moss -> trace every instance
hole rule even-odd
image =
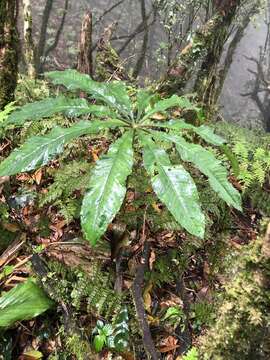
[[[71,335],[73,336],[68,336],[65,340],[65,344],[67,349],[71,354],[76,355],[76,359],[79,360],[85,360],[90,358],[89,356],[94,354],[89,353],[90,346],[89,344],[86,340],[82,340],[80,335],[76,334]],[[93,359],[92,355],[91,358]]]
[[[1,4],[0,11],[0,81],[1,85],[0,94],[0,109],[2,109],[10,102],[14,99],[14,94],[17,82],[18,56],[18,35],[16,27],[16,0],[2,0],[0,6]]]
[[[269,285],[270,273],[270,258],[263,253],[262,248],[264,240],[260,238],[246,247],[242,256],[238,258],[234,270],[235,277],[225,286],[224,299],[219,309],[217,319],[212,329],[201,340],[200,350],[202,359],[209,360],[229,360],[268,359],[270,356],[270,300]]]

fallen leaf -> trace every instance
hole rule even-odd
[[[162,341],[162,345],[159,349],[160,352],[163,353],[169,352],[176,349],[180,346],[178,343],[178,339],[172,336],[170,336],[168,337]]]
[[[155,252],[152,250],[151,249],[151,253],[149,259],[149,267],[151,271],[153,268],[153,263],[155,262],[156,258]]]
[[[28,351],[24,353],[19,358],[19,360],[38,360],[43,358],[43,354],[41,352],[34,350],[30,350],[32,351]]]
[[[32,176],[35,181],[37,184],[38,186],[41,182],[42,176],[42,169],[40,169],[36,171],[33,176]]]
[[[157,113],[153,115],[152,114],[151,119],[156,120],[165,120],[166,118],[166,116],[165,116],[160,113]]]
[[[4,229],[9,231],[13,233],[17,232],[21,229],[20,228],[17,224],[13,223],[2,223],[2,225]]]

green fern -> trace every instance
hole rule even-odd
[[[185,356],[184,355],[183,360],[199,360],[199,354],[196,348],[194,346],[193,348],[189,350]]]
[[[78,194],[83,193],[85,190],[89,181],[90,171],[92,165],[84,161],[76,161],[74,160],[70,163],[64,164],[58,169],[48,170],[53,178],[54,182],[48,186],[47,191],[41,194],[39,198],[39,206],[42,207],[48,204],[56,206],[64,218],[69,222],[79,217],[79,215],[81,204],[81,197],[78,197]]]
[[[243,186],[243,190],[247,190],[255,185],[262,187],[268,176],[270,168],[270,136],[267,134],[242,128],[229,124],[221,123],[216,125],[216,131],[224,136],[229,140],[229,145],[237,159],[239,164],[239,174],[236,176]]]

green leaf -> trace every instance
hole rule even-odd
[[[143,151],[144,165],[151,176],[151,180],[153,189],[160,200],[163,202],[174,217],[177,222],[193,235],[203,238],[205,227],[205,219],[200,207],[198,194],[196,186],[193,180],[187,171],[180,165],[175,166],[168,164],[165,156],[160,157],[160,150],[154,142],[148,139],[147,142],[141,139],[144,136],[140,135],[140,139],[144,147]],[[154,174],[153,176],[153,169],[155,169]]]
[[[46,73],[46,75],[54,84],[63,85],[70,90],[80,90],[85,92],[91,95],[95,99],[100,100],[104,102],[113,108],[115,108],[123,114],[127,115],[132,118],[132,105],[125,86],[123,82],[100,83],[93,80],[88,75],[79,73],[75,70],[67,70],[65,71],[57,71]]]
[[[31,319],[41,314],[53,306],[54,303],[46,296],[42,289],[41,290],[31,278],[28,281],[24,283],[17,286],[0,297],[0,327],[6,328],[12,326],[16,321],[20,321],[24,320]]]
[[[137,120],[139,120],[147,108],[149,106],[150,106],[151,99],[152,99],[157,95],[152,94],[147,91],[143,89],[139,89],[137,93]]]
[[[184,314],[182,308],[178,306],[171,306],[173,307],[169,307],[166,312],[162,319],[164,321],[170,318],[174,318],[176,317],[180,319],[184,317]]]
[[[102,335],[96,335],[94,339],[94,348],[96,352],[100,352],[103,348],[106,342],[106,336]]]
[[[124,306],[119,313],[116,318],[114,324],[114,345],[117,351],[122,352],[128,347],[129,339],[129,327],[128,322],[129,320],[127,307],[125,306]]]
[[[1,127],[4,122],[5,122],[7,118],[10,114],[12,112],[18,107],[15,106],[15,102],[10,102],[12,103],[7,104],[4,109],[5,110],[0,111],[0,125]]]
[[[187,143],[182,137],[181,142],[177,142],[177,149],[182,159],[189,162],[193,163],[202,173],[208,177],[209,183],[213,190],[230,206],[232,206],[242,212],[241,199],[241,195],[233,186],[228,180],[227,176],[228,176],[226,168],[222,165],[220,161],[209,151],[205,149],[201,146],[196,144]]]
[[[171,120],[166,123],[155,123],[154,126],[156,127],[160,127],[165,128],[169,130],[174,130],[178,131],[183,130],[191,130],[201,137],[202,139],[211,144],[217,146],[221,146],[227,141],[221,137],[213,132],[213,130],[209,127],[204,125],[197,127],[185,122],[184,120],[180,119],[178,120]]]
[[[173,95],[172,97],[158,101],[153,107],[152,109],[148,111],[142,119],[141,122],[143,122],[154,114],[159,112],[163,112],[170,108],[175,107],[179,107],[183,109],[196,109],[196,108],[188,99],[184,97],[180,97],[176,95]]]
[[[29,140],[18,149],[14,150],[0,165],[0,176],[14,175],[21,172],[25,172],[33,170],[46,164],[57,155],[62,152],[65,144],[69,141],[82,135],[98,133],[100,130],[121,125],[123,124],[120,120],[102,121],[82,121],[68,128],[55,127],[51,132],[44,136],[31,137]]]
[[[104,336],[108,337],[108,336],[112,335],[113,331],[112,325],[110,324],[105,324],[102,329],[101,332]]]
[[[84,114],[88,114],[92,112],[94,114],[98,114],[101,112],[105,112],[104,108],[93,106],[89,106],[88,102],[84,99],[72,99],[61,96],[54,98],[49,98],[36,102],[27,104],[23,106],[18,110],[13,112],[8,118],[5,124],[12,124],[18,126],[23,125],[25,121],[36,120],[51,116],[57,113],[63,113],[67,116],[72,117],[76,117]]]
[[[29,350],[31,351],[27,351],[23,353],[23,356],[27,358],[25,359],[31,358],[29,359],[34,359],[39,360],[43,358],[43,354],[39,351],[33,350]]]
[[[220,148],[230,162],[233,172],[236,177],[238,177],[240,173],[240,168],[238,160],[236,156],[232,151],[227,145],[222,145]]]
[[[199,360],[199,354],[198,350],[194,347],[192,347],[183,358],[183,360]]]
[[[89,190],[85,196],[83,201],[81,213],[81,221],[83,230],[87,239],[94,245],[97,241],[104,233],[116,214],[120,209],[126,193],[126,179],[132,170],[133,162],[133,149],[132,145],[133,139],[133,131],[128,131],[110,147],[108,154],[104,156],[97,162],[90,180]]]
[[[191,144],[185,141],[185,139],[180,136],[173,135],[167,134],[163,132],[157,132],[153,131],[152,133],[154,136],[164,140],[168,142],[172,142],[176,144],[177,151],[178,151],[183,161],[192,162],[202,173],[208,177],[209,183],[210,185],[227,204],[241,211],[242,210],[241,203],[241,195],[233,186],[228,180],[227,176],[228,176],[226,168],[222,165],[220,161],[209,151],[205,149],[201,146],[197,144]]]
[[[227,141],[221,137],[213,132],[213,131],[210,127],[203,125],[202,125],[198,127],[194,127],[194,132],[195,132],[202,138],[207,142],[213,145],[219,146],[225,143]]]

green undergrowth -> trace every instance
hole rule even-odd
[[[227,139],[228,144],[237,160],[239,165],[238,173],[235,174],[243,187],[244,191],[250,189],[255,185],[263,186],[265,182],[269,180],[270,160],[270,135],[256,130],[250,130],[227,123],[216,123],[216,131]]]
[[[205,336],[201,340],[200,348],[201,359],[228,360],[268,359],[270,355],[270,344],[269,340],[270,328],[269,305],[270,307],[269,284],[270,268],[269,237],[267,246],[264,238],[260,237],[255,241],[244,247],[239,255],[231,265],[231,280],[227,282],[224,287],[225,291],[216,313],[216,321]]]

